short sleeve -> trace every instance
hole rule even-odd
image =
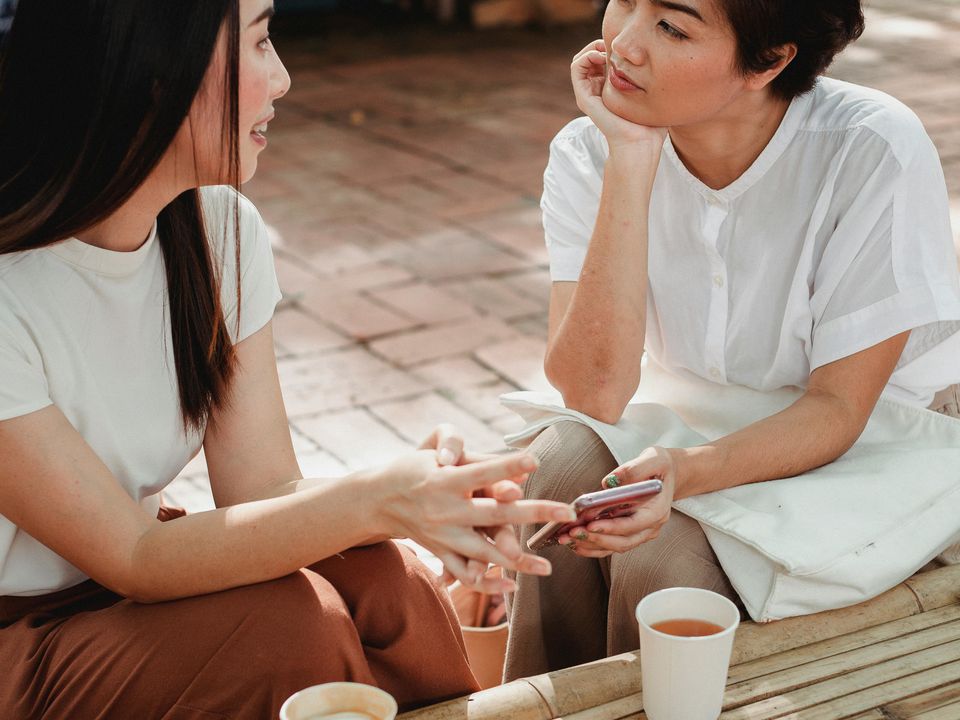
[[[942,169],[934,146],[917,121],[900,130],[917,136],[907,157],[898,157],[883,138],[864,127],[855,142],[844,148],[841,169],[827,191],[833,198],[833,208],[824,216],[821,231],[830,234],[814,277],[811,305],[814,323],[811,353],[811,370],[849,356],[908,330],[913,332],[897,367],[908,364],[960,330],[960,285],[949,217],[949,205]]]
[[[42,361],[39,352],[29,339],[29,335],[23,327],[18,327],[16,318],[9,313],[7,308],[0,307],[0,379],[0,421],[6,420],[28,414],[52,404]],[[5,303],[5,299],[0,295],[0,304]]]
[[[541,202],[544,229],[552,281],[578,281],[595,225],[602,191],[603,169],[607,152],[602,134],[589,119],[584,117],[571,122],[551,142],[549,163],[544,174],[544,190]]]
[[[282,296],[278,281],[267,227],[255,206],[245,197],[230,188],[205,188],[204,207],[209,228],[221,228],[220,232],[211,232],[211,240],[220,252],[214,252],[222,266],[222,302],[226,322],[232,341],[236,344],[257,332],[272,319],[276,306]],[[234,251],[234,203],[238,203],[240,242],[240,291],[241,301],[238,328]]]

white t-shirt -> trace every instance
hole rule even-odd
[[[887,395],[926,408],[936,391],[960,381],[960,285],[950,226],[948,199],[939,156],[917,117],[902,104],[881,92],[822,77],[814,90],[793,100],[776,134],[752,166],[731,185],[714,192],[684,167],[669,138],[665,142],[652,195],[649,228],[649,285],[645,350],[664,367],[687,370],[714,382],[768,390],[789,386],[805,387],[812,370],[872,346],[906,330],[914,331],[885,391]],[[597,215],[608,148],[604,137],[589,118],[577,118],[553,140],[544,179],[543,218],[553,281],[578,281]]]
[[[185,433],[181,417],[171,335],[164,264],[155,226],[146,242],[134,252],[112,252],[71,239],[40,249],[0,256],[0,422],[56,404],[128,493],[152,516],[159,510],[159,493],[199,450],[203,437]],[[262,220],[252,204],[226,187],[202,189],[204,215],[215,257],[223,257],[222,303],[233,342],[246,338],[269,322],[280,296],[269,240]],[[86,579],[86,575],[0,515],[0,595],[37,595],[72,586]],[[234,197],[239,197],[242,305],[239,334],[236,329]]]

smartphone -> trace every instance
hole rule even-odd
[[[649,497],[662,491],[662,482],[658,478],[645,481],[580,495],[571,505],[577,514],[577,520],[570,522],[552,522],[545,525],[527,541],[528,548],[534,552],[557,543],[557,538],[572,527],[585,526],[593,521],[630,515],[636,506]]]

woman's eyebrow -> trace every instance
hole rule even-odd
[[[274,16],[275,12],[273,5],[271,5],[262,12],[250,23],[249,27],[256,25],[263,21],[271,18]]]
[[[690,6],[668,0],[651,0],[652,4],[687,14],[695,18],[701,22],[705,22],[699,12],[694,8]]]

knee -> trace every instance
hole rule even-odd
[[[725,574],[698,523],[692,518],[675,511],[656,539],[646,543],[620,556],[615,556],[612,566],[612,584],[614,590],[630,595],[630,602],[639,601],[643,596],[662,589],[677,587],[694,587],[725,592],[727,582]]]
[[[350,678],[363,658],[362,650],[349,608],[334,587],[322,577],[308,571],[301,571],[280,579],[246,588],[253,596],[252,605],[243,622],[246,637],[243,643],[248,645],[251,659],[256,656],[259,666],[268,668],[271,676],[290,680],[315,682]]]
[[[348,551],[352,572],[357,572],[369,579],[359,591],[377,598],[377,604],[386,607],[384,603],[400,602],[405,598],[446,594],[446,590],[441,583],[439,578],[423,564],[411,549],[399,542],[389,541],[365,547],[352,549]]]
[[[598,435],[586,425],[573,421],[561,421],[550,426],[538,435],[527,450],[539,460],[539,468],[531,474],[525,485],[525,493],[528,498],[543,499],[552,499],[568,502],[581,493],[601,489],[601,479],[616,466],[616,461]]]

